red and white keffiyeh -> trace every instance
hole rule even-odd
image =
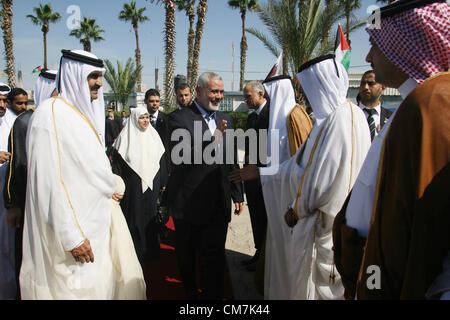
[[[441,72],[445,72],[450,70],[450,6],[445,3],[436,3],[419,8],[412,9],[394,16],[382,19],[381,24],[381,28],[367,28],[366,30],[380,49],[389,60],[397,66],[410,77],[421,83],[431,76]]]

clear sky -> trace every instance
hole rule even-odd
[[[126,0],[15,0],[13,10],[13,34],[16,71],[21,70],[23,75],[23,88],[32,90],[38,74],[31,74],[32,70],[39,65],[43,66],[43,37],[39,26],[33,25],[27,14],[34,14],[31,8],[39,6],[39,3],[50,3],[55,11],[59,12],[63,18],[58,22],[50,25],[50,30],[47,36],[48,68],[57,69],[62,49],[82,49],[81,43],[74,37],[69,36],[70,30],[67,24],[71,22],[73,11],[66,12],[71,5],[79,6],[81,15],[96,19],[97,24],[106,32],[102,35],[106,40],[92,44],[92,52],[102,59],[108,59],[115,63],[118,60],[124,63],[128,57],[135,58],[135,35],[130,23],[121,21],[117,18]],[[234,90],[238,87],[239,81],[241,22],[239,11],[231,9],[227,4],[227,0],[209,0],[199,62],[199,73],[206,71],[216,71],[224,78],[225,90],[231,90],[234,78]],[[164,7],[144,0],[136,0],[138,8],[147,7],[145,13],[151,20],[139,25],[140,46],[143,66],[143,81],[148,89],[155,86],[155,67],[159,68],[159,87],[163,88],[164,60]],[[258,39],[248,33],[248,45],[246,71],[246,80],[263,79],[269,71],[276,58]],[[175,74],[186,74],[188,20],[184,13],[176,11],[176,20]],[[350,72],[360,72],[369,69],[369,65],[364,61],[369,48],[367,32],[362,28],[350,35],[352,43],[352,56]],[[246,25],[260,30],[270,36],[266,28],[260,21],[256,13],[250,12],[247,15]],[[354,13],[362,19],[368,16],[367,10],[369,6],[375,4],[376,0],[361,0],[362,7]],[[232,71],[232,43],[234,43],[234,77]],[[6,82],[6,78],[1,76],[0,81]],[[267,0],[259,0],[263,3]]]

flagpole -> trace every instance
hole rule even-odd
[[[335,52],[337,48],[339,42],[340,36],[340,24],[338,24],[337,33],[336,32],[335,43],[333,52]]]

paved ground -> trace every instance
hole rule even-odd
[[[249,259],[254,255],[255,251],[252,231],[249,212],[246,202],[245,204],[243,213],[239,216],[232,214],[232,219],[229,225],[226,243],[226,249],[227,259],[234,291],[234,296],[236,300],[262,300],[263,296],[256,290],[254,279],[255,272],[248,272],[240,263],[241,261]],[[239,149],[239,158],[243,159],[243,152]]]
[[[253,237],[249,214],[247,205],[245,205],[244,211],[239,217],[233,214],[232,219],[229,225],[226,244],[226,254],[234,292],[234,296],[236,300],[262,300],[263,296],[256,290],[254,279],[255,272],[249,272],[240,263],[244,260],[251,258],[255,252]]]

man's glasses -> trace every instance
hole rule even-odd
[[[27,105],[28,105],[28,104],[27,100],[26,102],[21,101],[14,103],[18,105],[24,105],[22,104]]]

